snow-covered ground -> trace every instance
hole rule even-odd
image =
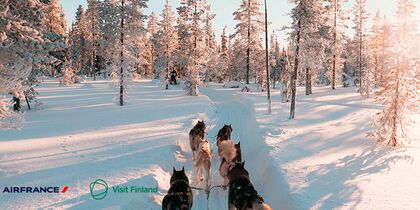
[[[281,104],[278,91],[274,91],[273,115],[267,115],[267,106],[265,93],[244,93],[245,97],[254,101],[259,125],[266,142],[271,147],[270,154],[276,161],[276,167],[281,169],[290,187],[290,193],[294,200],[294,205],[298,209],[419,209],[420,203],[420,183],[418,179],[420,174],[420,115],[413,115],[412,119],[417,123],[412,126],[409,132],[412,139],[411,144],[407,144],[407,148],[394,149],[378,146],[373,140],[366,138],[366,132],[371,129],[369,125],[373,114],[380,108],[374,104],[372,99],[364,99],[357,93],[355,88],[340,88],[334,91],[327,87],[314,89],[314,94],[310,96],[305,96],[302,88],[298,90],[297,113],[296,120],[288,120],[290,104]]]
[[[119,107],[112,100],[116,92],[104,81],[88,81],[84,84],[74,85],[70,87],[60,87],[56,81],[47,81],[38,88],[40,94],[39,98],[44,104],[39,111],[26,113],[26,126],[20,131],[2,131],[0,139],[0,187],[13,186],[69,186],[68,192],[61,194],[1,194],[0,199],[0,209],[60,209],[64,208],[85,209],[160,209],[159,205],[168,188],[172,166],[179,168],[185,166],[193,186],[192,157],[188,142],[188,132],[198,119],[205,120],[208,126],[208,136],[214,147],[215,136],[219,128],[225,123],[231,123],[235,130],[233,136],[236,141],[241,141],[246,164],[258,191],[265,197],[267,202],[275,206],[283,206],[287,209],[291,209],[292,204],[287,185],[281,177],[260,136],[254,113],[253,104],[238,95],[235,90],[207,88],[202,90],[206,95],[195,97],[184,96],[184,91],[178,88],[166,91],[151,81],[136,82],[130,92],[130,100],[127,106]],[[159,186],[159,194],[115,194],[109,191],[107,197],[98,201],[91,198],[89,184],[99,178],[105,180],[110,187],[118,185],[151,187]],[[227,209],[227,191],[216,188],[211,192],[209,204],[210,209]],[[205,192],[194,191],[194,209],[206,209],[207,203]],[[223,182],[218,173],[219,159],[214,156],[212,184],[219,185]]]
[[[205,120],[209,139],[214,148],[215,134],[223,124],[232,124],[234,130],[232,136],[235,142],[241,141],[244,159],[256,189],[275,210],[306,209],[417,209],[420,204],[420,182],[416,179],[420,170],[420,140],[413,140],[406,149],[390,149],[379,147],[365,136],[372,113],[379,109],[371,101],[362,99],[353,88],[339,89],[333,92],[327,88],[315,88],[313,96],[304,96],[299,92],[297,108],[297,119],[292,121],[287,120],[289,104],[281,104],[278,91],[274,91],[273,115],[267,115],[264,93],[242,93],[235,89],[228,89],[216,84],[201,89],[202,95],[198,97],[184,96],[184,91],[177,86],[167,91],[160,87],[153,81],[136,81],[131,89],[129,103],[124,107],[120,107],[113,102],[116,92],[106,81],[90,81],[68,87],[60,87],[57,81],[48,80],[36,89],[40,92],[39,98],[44,104],[40,110],[26,113],[26,126],[20,131],[0,131],[0,189],[6,186],[69,186],[67,193],[53,194],[0,194],[0,209],[160,209],[160,203],[168,188],[173,165],[178,169],[185,166],[193,186],[192,157],[188,143],[188,132],[197,120]],[[105,199],[95,201],[90,194],[89,183],[99,178],[105,180],[111,186]],[[215,187],[210,194],[209,207],[213,210],[227,209],[227,192]],[[159,193],[112,193],[112,187],[117,185],[159,187]],[[194,209],[200,210],[208,208],[205,192],[194,191]],[[223,182],[218,173],[218,157],[213,157],[212,185],[218,185]],[[418,137],[420,128],[418,122],[410,135]]]

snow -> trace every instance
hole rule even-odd
[[[420,203],[420,183],[417,179],[420,168],[420,163],[415,160],[420,158],[420,127],[419,123],[414,124],[408,136],[415,137],[406,148],[391,149],[377,145],[373,140],[366,138],[366,132],[371,129],[369,125],[373,113],[377,112],[381,107],[374,105],[373,100],[360,97],[356,92],[356,88],[339,88],[333,92],[327,87],[315,88],[312,96],[304,96],[304,88],[298,89],[297,116],[295,120],[287,120],[289,112],[289,104],[281,104],[278,90],[274,90],[273,115],[266,115],[266,96],[261,93],[243,93],[247,98],[254,101],[257,119],[266,143],[270,146],[270,155],[275,159],[276,167],[282,169],[286,179],[290,186],[290,193],[297,209],[417,209]],[[420,122],[420,115],[412,115],[415,121]]]
[[[278,90],[273,90],[273,115],[266,114],[266,95],[260,92],[243,93],[238,89],[223,88],[223,84],[211,84],[199,90],[203,95],[196,97],[186,96],[181,86],[172,86],[168,91],[159,86],[157,81],[146,80],[134,81],[129,92],[129,100],[126,106],[120,107],[113,100],[118,91],[111,89],[108,81],[92,81],[88,79],[82,84],[76,84],[66,87],[60,86],[58,80],[47,80],[36,88],[40,94],[38,99],[43,103],[41,110],[26,112],[26,126],[20,130],[0,131],[0,189],[6,186],[69,186],[69,190],[62,194],[1,194],[0,199],[0,209],[160,209],[161,200],[167,191],[173,166],[179,169],[185,166],[191,185],[195,187],[191,153],[188,142],[188,132],[198,120],[204,120],[207,125],[207,136],[215,152],[215,136],[223,124],[233,124],[232,138],[236,142],[240,141],[243,157],[255,188],[273,209],[416,209],[420,203],[420,183],[417,179],[420,165],[416,159],[420,158],[419,123],[411,131],[411,136],[416,137],[406,148],[392,149],[380,146],[366,137],[365,132],[370,130],[369,122],[372,113],[381,108],[370,99],[363,99],[354,88],[339,88],[335,91],[322,87],[315,87],[313,96],[303,96],[304,89],[298,88],[297,113],[295,120],[288,120],[289,104],[281,104]],[[159,192],[155,194],[118,194],[112,192],[112,185],[132,185],[150,187],[158,186]],[[98,178],[106,180],[110,188],[107,197],[102,200],[94,200],[89,193],[89,184]],[[210,194],[209,206],[212,210],[227,209],[227,192],[215,187]],[[207,209],[206,194],[201,191],[194,191],[194,209]],[[212,185],[222,184],[223,180],[218,174],[219,158],[214,154],[212,168]],[[413,119],[420,120],[419,115],[413,115]]]

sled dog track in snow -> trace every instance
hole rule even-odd
[[[200,91],[211,100],[216,108],[215,113],[215,124],[209,126],[208,133],[208,137],[216,136],[218,130],[225,124],[232,124],[233,129],[232,138],[235,143],[241,141],[242,157],[243,161],[246,161],[245,166],[250,174],[251,180],[258,192],[273,209],[286,210],[294,209],[292,199],[289,193],[289,187],[282,174],[279,169],[275,166],[274,161],[269,154],[269,150],[262,137],[256,119],[253,103],[247,99],[239,95],[236,90],[220,88],[204,88]],[[210,209],[227,209],[227,199],[228,191],[220,190],[213,191],[210,195]],[[223,182],[218,172],[220,161],[217,156],[213,155],[212,169],[213,173],[212,181],[212,185],[218,185]],[[205,199],[205,195],[195,196],[194,200],[198,200]],[[194,209],[199,209],[207,207],[194,205]],[[213,144],[213,151],[218,149]],[[207,204],[203,201],[198,204]],[[209,140],[214,143],[214,139]]]

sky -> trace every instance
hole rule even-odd
[[[274,30],[278,37],[279,41],[283,46],[286,44],[287,32],[279,30],[284,26],[289,26],[291,22],[289,14],[294,5],[287,0],[267,0],[268,10],[268,18],[271,23],[269,27],[270,32]],[[227,24],[229,33],[233,33],[236,22],[233,19],[233,12],[236,11],[240,4],[241,0],[207,0],[212,6],[212,12],[216,14],[213,26],[217,36],[219,38],[225,24],[226,26]],[[395,13],[397,2],[399,0],[368,0],[367,5],[371,20],[378,10],[380,10],[382,14],[390,18],[393,18]],[[86,9],[87,5],[87,0],[60,0],[66,14],[66,17],[69,27],[74,19],[74,15],[78,6],[81,5]],[[164,7],[166,0],[149,0],[148,7],[145,11],[146,14],[150,14],[153,10],[156,14],[160,14]],[[413,1],[416,6],[416,14],[420,14],[420,0],[415,0]],[[179,5],[179,0],[169,0],[173,6],[173,10],[176,11],[176,9]],[[352,8],[355,0],[349,0],[345,8],[350,9]],[[348,33],[352,33],[351,22]],[[419,21],[420,15],[417,15],[417,19]]]

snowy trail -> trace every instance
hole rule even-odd
[[[47,81],[37,89],[41,93],[39,98],[44,104],[43,109],[27,113],[26,126],[21,130],[2,131],[0,135],[0,188],[8,186],[69,186],[69,190],[62,194],[0,194],[0,209],[153,209],[160,209],[159,203],[169,187],[170,174],[173,166],[179,168],[184,165],[190,169],[191,165],[187,162],[192,159],[188,146],[188,131],[197,119],[206,119],[206,113],[212,112],[208,98],[204,96],[194,97],[185,96],[184,90],[176,89],[166,91],[150,81],[141,81],[134,83],[130,93],[130,100],[128,106],[120,107],[111,101],[116,92],[106,81],[99,82],[87,81],[86,85],[80,84],[69,87],[59,87],[57,81]],[[152,187],[159,186],[158,194],[141,194],[113,193],[111,186],[120,185]],[[92,199],[89,190],[90,183],[98,178],[106,180],[110,188],[107,197],[99,201]],[[191,170],[187,171],[192,178]]]
[[[251,180],[259,193],[260,193],[267,203],[271,205],[273,209],[282,210],[294,209],[292,199],[289,193],[289,188],[278,168],[275,165],[269,154],[268,148],[260,134],[259,128],[255,116],[254,106],[252,102],[236,93],[238,90],[225,89],[217,86],[209,88],[204,88],[200,91],[209,97],[213,102],[216,109],[216,124],[209,132],[209,136],[212,137],[216,135],[218,130],[225,124],[232,124],[233,128],[232,139],[236,142],[240,141],[241,145],[243,158],[246,162],[245,166],[251,174]],[[227,209],[227,192],[217,188],[216,192],[212,192],[210,200],[210,209]],[[213,180],[213,185],[223,183],[218,173],[219,162],[218,157],[214,157],[212,170],[217,172],[216,176]],[[198,206],[198,209],[203,209],[203,207]]]

